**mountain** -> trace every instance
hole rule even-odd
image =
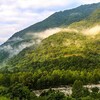
[[[76,22],[77,23],[81,21],[86,20],[84,19],[90,20],[86,18],[88,18],[91,15],[91,19],[92,17],[92,13],[96,10],[100,8],[100,3],[95,3],[97,4],[83,5],[73,9],[57,12],[52,15],[46,19],[27,28],[23,30],[16,33],[3,44],[0,47],[0,63],[4,62],[15,55],[16,55],[20,52],[27,47],[33,46],[33,48],[37,47],[37,45],[46,37],[41,37],[36,34],[38,34],[42,32],[43,34],[46,30],[51,29],[60,28],[65,28],[70,26],[70,25],[74,26],[72,24]],[[53,30],[54,33],[59,32],[59,29],[58,29],[54,32]]]
[[[24,70],[30,71],[38,69],[46,69],[44,70],[52,69],[50,70],[59,69],[91,69],[100,68],[100,44],[99,46],[100,40],[100,30],[98,34],[92,35],[88,35],[81,32],[76,32],[72,30],[71,31],[67,30],[64,30],[50,36],[42,41],[36,48],[35,51],[33,47],[34,46],[29,47],[25,49],[17,55],[10,59],[7,65],[8,65],[8,69],[16,70],[17,69],[20,71],[26,71]]]
[[[96,68],[100,68],[100,28],[100,10],[98,9],[97,9],[92,13],[85,19],[81,21],[73,23],[67,27],[66,26],[63,28],[58,31],[60,32],[55,33],[44,39],[38,45],[32,46],[28,47],[23,50],[17,55],[8,60],[8,62],[6,68],[7,69],[8,67],[8,70],[13,71],[17,70],[18,71],[34,71],[38,69],[44,70],[48,70],[48,69],[52,70],[57,69],[71,69],[76,70],[80,69],[81,70],[86,69],[90,69],[92,70]]]
[[[74,90],[79,92],[78,84],[82,87],[81,85],[84,84],[84,85],[91,84],[99,84],[100,82],[100,3],[96,3],[98,4],[84,5],[74,9],[69,10],[62,12],[55,13],[45,20],[30,27],[15,34],[6,42],[0,47],[0,55],[1,63],[4,65],[1,65],[0,72],[0,86],[1,96],[5,96],[8,98],[12,99],[16,98],[22,100],[22,97],[24,97],[28,100],[32,99],[32,100],[36,98],[37,97],[32,95],[34,95],[34,90],[39,90],[46,89],[50,88],[50,91],[52,91],[51,88],[66,86],[74,86],[71,84],[74,84],[77,80],[81,81],[77,84],[76,88],[78,89]],[[92,93],[89,93],[87,88],[86,87],[80,92],[82,93],[79,98],[75,98],[75,100],[80,98],[81,95],[84,100],[88,97],[93,97],[93,100],[99,99],[99,92],[95,92],[92,88]],[[51,97],[55,97],[57,98],[62,97],[62,94],[55,95],[53,96],[54,93],[50,94],[49,96],[50,98],[45,99],[49,92],[47,93],[44,91],[36,100],[43,96],[45,97],[40,100],[46,100],[50,99],[51,100]],[[100,90],[98,88],[94,88],[98,91]],[[27,98],[26,98],[25,94],[28,94]],[[72,99],[70,97],[68,95],[68,99]],[[4,64],[2,63],[4,60]],[[85,12],[83,11],[86,10]],[[63,89],[62,87],[61,90]],[[31,92],[30,94],[28,93]],[[55,100],[57,99],[52,99]]]

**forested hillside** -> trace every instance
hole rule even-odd
[[[99,46],[100,38],[100,25],[99,21],[100,11],[99,9],[97,9],[86,19],[82,21],[73,23],[73,24],[69,26],[69,28],[66,27],[61,29],[60,30],[59,32],[52,35],[47,38],[42,40],[42,42],[34,47],[35,46],[31,46],[25,49],[17,55],[13,57],[9,60],[7,65],[8,69],[12,70],[17,68],[17,69],[21,71],[26,70],[45,69],[56,69],[54,68],[61,69],[88,69],[100,68],[100,44]],[[89,26],[86,26],[87,25]]]
[[[31,46],[32,45],[38,44],[37,40],[41,38],[39,38],[34,36],[35,33],[41,32],[51,28],[60,28],[64,27],[68,26],[67,27],[71,24],[75,22],[78,22],[85,19],[91,15],[95,10],[100,8],[100,3],[95,3],[97,4],[83,5],[73,9],[57,12],[52,15],[46,19],[27,28],[16,33],[11,37],[3,44],[0,47],[0,61],[1,65],[3,63],[5,64],[7,60],[15,55],[16,55],[21,51],[27,47]]]
[[[0,62],[5,61],[6,61],[6,63],[1,67],[0,72],[0,93],[2,97],[0,98],[4,98],[8,97],[8,100],[64,100],[100,100],[100,89],[96,88],[94,88],[90,90],[88,88],[84,88],[83,85],[92,84],[100,84],[100,3],[96,3],[98,4],[84,5],[83,5],[77,8],[60,12],[55,13],[45,20],[34,25],[28,28],[13,35],[6,43],[1,46],[0,53]],[[58,91],[55,91],[51,89],[53,87],[65,86],[67,85],[72,87],[72,93],[70,96],[66,96],[62,93]],[[38,97],[32,92],[39,89],[45,89],[50,87],[49,91],[45,91]],[[16,49],[20,48],[23,44],[23,43],[28,45],[28,47],[26,46],[16,53],[17,52],[12,52]],[[14,46],[14,49],[9,49],[8,53],[5,47],[9,48],[13,48]],[[9,57],[9,51],[12,55],[13,54],[14,55]],[[27,34],[29,31],[31,34]],[[10,58],[6,60],[5,60],[6,58]],[[54,28],[52,29],[48,29],[49,28]],[[33,32],[38,32],[39,33],[35,33]],[[20,47],[17,46],[20,45]],[[14,38],[17,37],[16,39]],[[15,39],[14,41],[12,40]],[[4,49],[1,48],[3,47]]]

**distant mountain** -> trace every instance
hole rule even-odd
[[[56,33],[42,40],[38,45],[32,46],[28,47],[23,50],[17,55],[8,60],[7,66],[4,68],[8,69],[7,68],[11,71],[33,71],[39,69],[43,69],[48,70],[48,69],[52,70],[57,69],[72,69],[76,70],[81,69],[91,69],[100,68],[100,10],[98,9],[97,9],[92,13],[85,19],[78,22],[76,22],[72,24],[67,27],[66,26],[60,30]]]
[[[21,52],[21,51],[27,47],[28,47],[32,46],[32,50],[34,50],[34,48],[37,48],[37,44],[39,44],[41,40],[45,39],[40,37],[40,36],[36,35],[39,34],[41,31],[42,33],[46,30],[56,28],[63,28],[72,27],[81,23],[85,24],[83,22],[85,19],[85,22],[90,24],[90,26],[93,26],[89,23],[92,21],[88,18],[94,19],[94,15],[96,19],[100,20],[99,17],[100,17],[99,14],[100,14],[98,9],[100,8],[100,3],[96,3],[98,4],[83,5],[73,9],[69,10],[68,10],[57,12],[52,15],[46,19],[41,22],[35,24],[23,30],[16,33],[10,38],[9,38],[7,42],[6,42],[2,45],[0,47],[0,63],[4,62],[15,55],[19,53],[20,51],[21,53],[17,56],[24,53]],[[94,20],[93,23],[99,23],[98,21]],[[13,62],[19,63],[16,60]],[[75,34],[72,34],[72,39],[74,35]],[[45,59],[46,59],[46,57],[42,58]],[[77,37],[81,37],[79,36],[81,35],[77,36]],[[26,54],[24,54],[24,55],[28,55]],[[27,52],[26,49],[25,51]],[[36,58],[39,59],[41,58]],[[56,30],[55,32],[57,32]],[[71,50],[70,52],[72,52]],[[30,53],[30,50],[29,51]],[[16,65],[17,67],[17,64]]]

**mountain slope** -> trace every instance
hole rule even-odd
[[[37,45],[38,43],[38,38],[41,42],[42,39],[39,37],[35,37],[34,34],[45,30],[50,28],[61,27],[69,26],[71,24],[75,22],[77,22],[87,18],[93,11],[99,8],[100,8],[100,3],[96,3],[98,4],[84,5],[83,5],[74,9],[68,10],[66,10],[62,12],[57,12],[52,15],[46,19],[41,22],[35,24],[21,31],[16,33],[6,42],[2,45],[0,47],[0,55],[3,55],[1,56],[0,57],[0,63],[1,63],[7,59],[12,57],[12,56],[17,54],[25,48],[30,46],[33,45]]]
[[[11,58],[8,62],[6,67],[8,67],[8,69],[13,70],[17,69],[20,71],[27,70],[46,69],[50,69],[52,70],[57,68],[58,69],[89,69],[100,68],[100,28],[100,18],[99,20],[100,14],[100,10],[98,9],[97,9],[84,20],[77,22],[74,23],[69,26],[71,28],[63,28],[56,33],[44,39],[37,45],[36,44],[34,49],[34,45],[24,49],[17,55]],[[82,23],[84,22],[85,24]]]
[[[96,35],[93,37],[89,35],[90,36],[88,36],[84,34],[79,32],[74,32],[62,31],[60,32],[55,34],[43,40],[39,46],[34,50],[33,47],[30,47],[26,49],[21,52],[16,56],[13,57],[15,58],[10,59],[7,65],[9,65],[8,68],[8,69],[13,70],[17,69],[20,71],[25,71],[40,69],[52,70],[55,69],[91,69],[100,68],[100,44],[99,46],[100,40],[100,32]]]
[[[81,21],[73,23],[69,26],[69,28],[73,28],[82,30],[82,29],[86,28],[90,28],[92,25],[92,27],[98,25],[100,25],[100,8],[96,9],[92,14],[89,15],[91,16],[87,16],[89,17]]]

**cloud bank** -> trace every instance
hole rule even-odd
[[[100,33],[100,25],[97,25],[91,28],[89,28],[87,29],[82,31],[83,34],[90,36],[94,36]]]

